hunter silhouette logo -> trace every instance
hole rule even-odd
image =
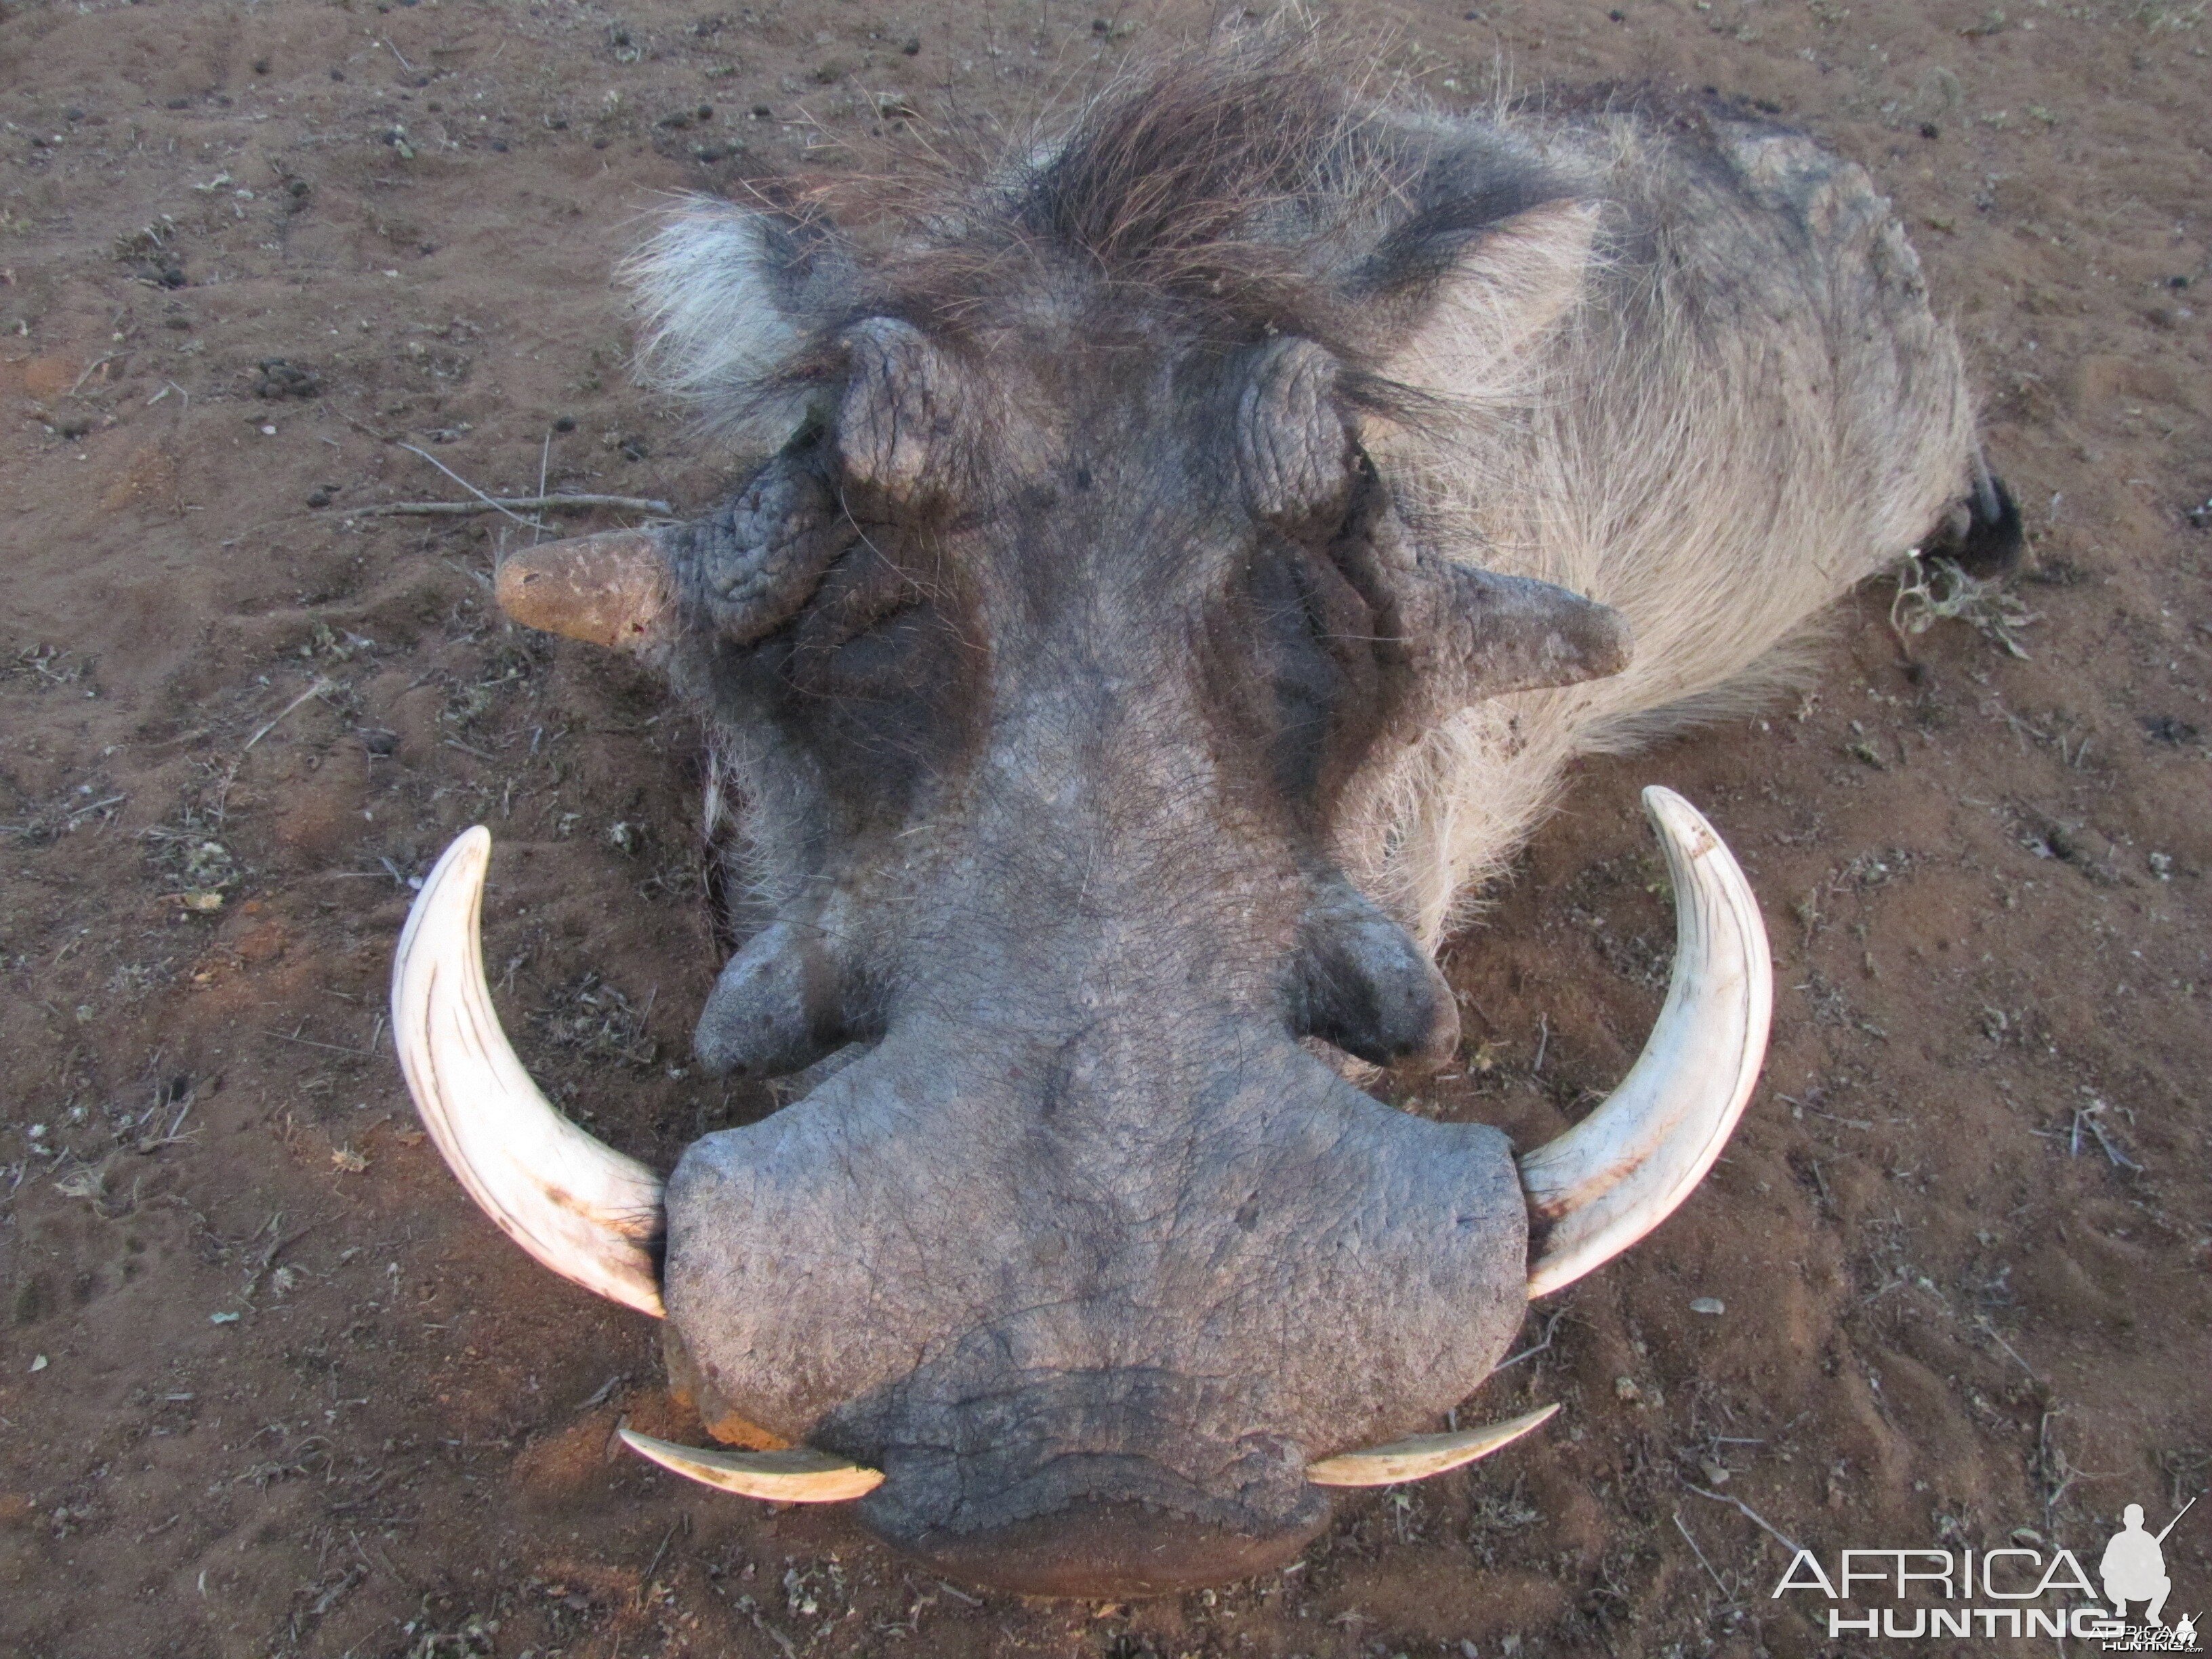
[[[2109,1541],[2101,1561],[2100,1575],[2106,1595],[2119,1618],[2125,1620],[2130,1601],[2145,1601],[2144,1620],[2152,1626],[2163,1626],[2160,1615],[2172,1588],[2165,1570],[2162,1550],[2164,1538],[2196,1500],[2192,1498],[2155,1538],[2143,1530],[2144,1511],[2140,1504],[2129,1504],[2123,1513],[2124,1529]]]
[[[2185,1613],[2169,1631],[2160,1616],[2172,1587],[2163,1559],[2163,1541],[2197,1499],[2192,1497],[2156,1535],[2145,1530],[2143,1507],[2130,1503],[2123,1512],[2123,1528],[2109,1540],[2099,1567],[2106,1600],[2112,1604],[2123,1630],[2117,1638],[2105,1641],[2104,1649],[2112,1651],[2195,1651],[2198,1644],[2194,1615]],[[2130,1603],[2144,1602],[2142,1626],[2126,1625]]]

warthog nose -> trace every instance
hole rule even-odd
[[[1328,1509],[1316,1493],[1316,1500],[1270,1522],[1254,1524],[1174,1513],[1136,1498],[1085,1498],[1053,1510],[975,1532],[935,1531],[903,1546],[949,1579],[989,1589],[1030,1595],[1112,1599],[1168,1594],[1230,1583],[1279,1569],[1291,1562],[1327,1522]]]

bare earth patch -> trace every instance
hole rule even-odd
[[[1468,1029],[1462,1066],[1393,1097],[1540,1141],[1621,1075],[1656,1009],[1673,933],[1634,792],[1665,781],[1727,834],[1765,901],[1779,975],[1770,1067],[1725,1163],[1650,1245],[1530,1312],[1522,1359],[1471,1404],[1486,1418],[1564,1401],[1547,1429],[1474,1470],[1355,1506],[1289,1573],[1214,1593],[1103,1608],[975,1597],[909,1570],[837,1516],[718,1499],[610,1449],[615,1425],[696,1436],[667,1398],[653,1330],[542,1273],[482,1220],[413,1124],[381,1010],[410,881],[469,823],[496,834],[486,960],[507,1027],[565,1110],[663,1166],[694,1136],[769,1109],[687,1073],[690,1026],[719,960],[702,897],[693,735],[628,665],[510,629],[489,603],[495,556],[540,533],[520,514],[368,516],[379,503],[471,498],[426,457],[496,495],[586,492],[702,506],[719,481],[672,412],[633,392],[608,272],[653,192],[845,171],[911,110],[978,138],[1202,21],[1177,8],[736,6],[90,2],[0,6],[0,1649],[31,1656],[511,1655],[1808,1655],[1832,1650],[1820,1601],[1770,1598],[1785,1547],[2068,1546],[2091,1564],[2130,1501],[2159,1524],[2212,1476],[2212,532],[2204,7],[1962,0],[1606,0],[1366,8],[1389,61],[1448,105],[1515,85],[1646,80],[1744,97],[1826,137],[1890,191],[1966,342],[2033,555],[2009,593],[1875,583],[1841,614],[1816,694],[1766,716],[1586,770],[1483,921],[1446,952]],[[2212,1607],[2212,1518],[2200,1507],[2166,1542],[2175,1614]]]

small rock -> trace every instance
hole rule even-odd
[[[321,388],[319,377],[312,371],[292,364],[282,358],[262,359],[258,365],[259,379],[255,387],[256,396],[270,401],[287,398],[311,398],[319,394]]]
[[[242,1316],[235,1311],[215,1313],[210,1316],[210,1322],[217,1325],[226,1325],[238,1323]]]
[[[47,1355],[41,1353],[34,1357],[28,1369],[33,1373],[42,1371],[48,1367],[49,1362]]]
[[[1709,1297],[1700,1297],[1692,1299],[1688,1305],[1692,1312],[1706,1316],[1720,1316],[1726,1312],[1725,1304],[1718,1298]]]
[[[1632,1378],[1624,1375],[1617,1377],[1614,1385],[1617,1398],[1625,1402],[1634,1402],[1642,1399],[1642,1390]]]

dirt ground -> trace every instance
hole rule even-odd
[[[1986,389],[1992,457],[2024,503],[2033,564],[2009,597],[1943,620],[1878,582],[1845,609],[1817,692],[1758,720],[1585,771],[1485,921],[1447,953],[1469,1030],[1465,1066],[1396,1098],[1540,1139],[1624,1072],[1660,1002],[1672,921],[1634,792],[1665,781],[1722,826],[1765,899],[1779,975],[1769,1070],[1725,1164],[1645,1247],[1530,1313],[1526,1358],[1477,1396],[1485,1417],[1563,1401],[1551,1428],[1473,1471],[1356,1504],[1290,1572],[1218,1592],[1106,1608],[975,1596],[908,1568],[838,1515],[719,1498],[609,1449],[617,1419],[680,1437],[650,1326],[543,1273],[483,1222],[414,1127],[380,1010],[410,878],[471,822],[498,836],[487,957],[516,1044],[571,1113],[651,1159],[770,1103],[686,1075],[689,1028],[718,962],[702,897],[694,734],[625,664],[511,630],[489,603],[495,557],[536,532],[507,519],[369,517],[372,504],[545,486],[704,505],[720,478],[670,410],[632,390],[611,270],[656,191],[854,169],[872,131],[907,114],[975,137],[1198,25],[1196,13],[1027,3],[498,4],[482,0],[0,2],[0,1650],[27,1656],[871,1655],[1798,1656],[1832,1650],[1817,1600],[1771,1597],[1785,1547],[2069,1546],[2092,1562],[2130,1500],[2163,1521],[2212,1477],[2212,18],[2181,0],[1488,0],[1364,10],[1393,63],[1449,104],[1491,86],[1644,78],[1758,100],[1862,160],[1895,197]],[[2212,1510],[2168,1538],[2175,1613],[2212,1607]]]

